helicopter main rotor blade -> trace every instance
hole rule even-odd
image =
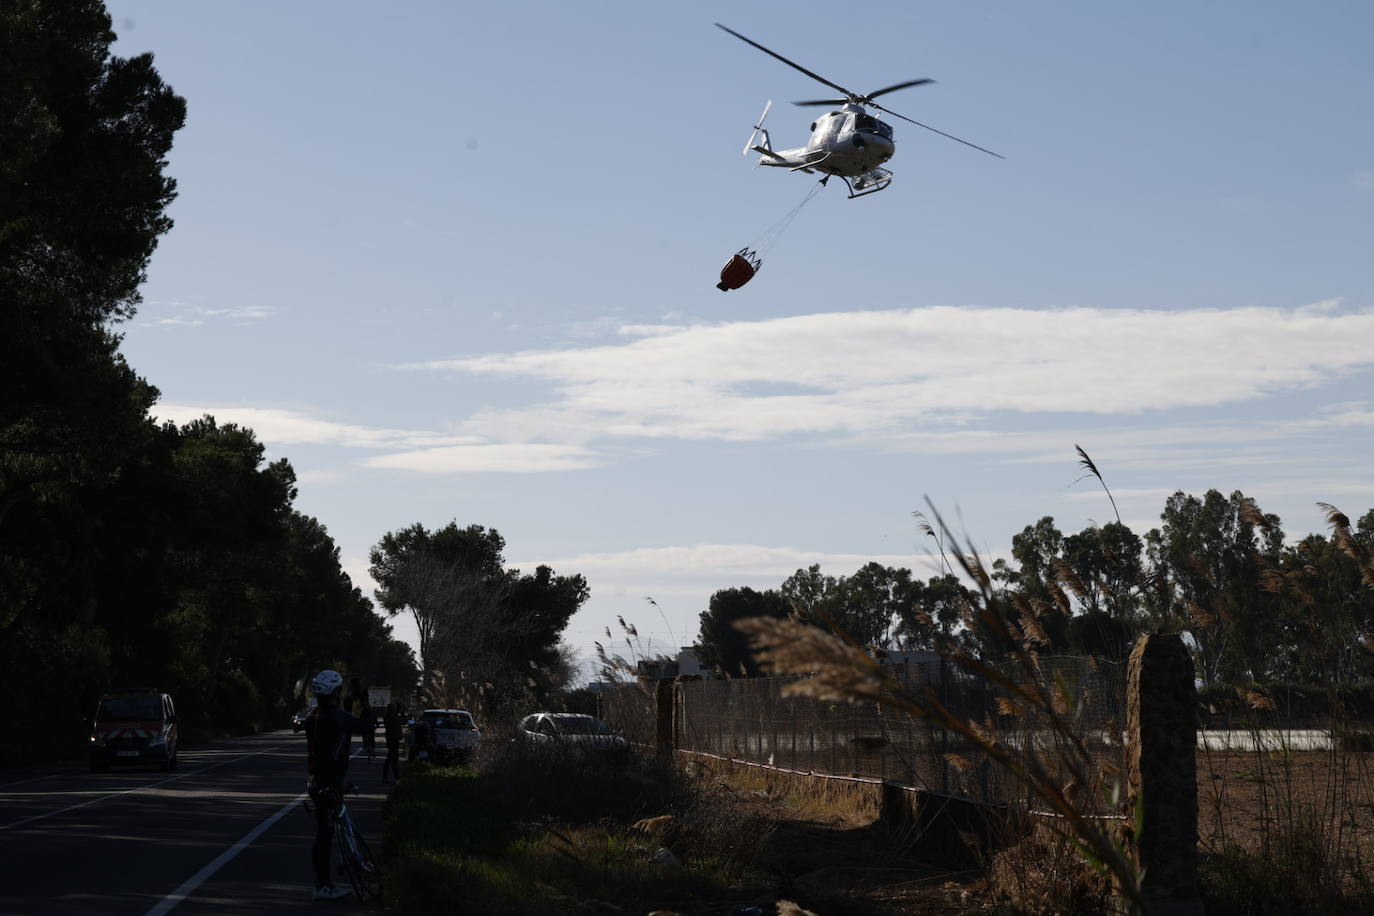
[[[872,99],[885,94],[902,89],[937,82],[928,78],[923,78],[901,83],[878,90],[863,96],[852,96],[847,99],[836,99],[797,101],[792,104],[799,106],[819,106],[843,104],[849,101],[854,101],[860,104],[872,104]]]
[[[977,145],[900,114],[875,103],[872,103],[872,107],[898,118],[926,129],[1000,159],[1005,159],[1006,157]]]
[[[921,85],[934,83],[935,79],[923,78],[896,84],[870,93],[865,97],[870,100],[885,94],[902,89]]]
[[[828,80],[754,41],[740,34],[717,22],[715,25],[730,34],[816,80],[842,93],[847,97],[855,95],[851,91]]]

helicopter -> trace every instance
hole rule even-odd
[[[823,173],[820,184],[825,184],[831,176],[839,176],[847,185],[851,199],[884,190],[892,183],[892,172],[883,167],[895,152],[892,127],[866,111],[866,105],[998,158],[1006,158],[999,154],[888,109],[874,101],[878,97],[899,90],[936,82],[927,78],[906,81],[865,94],[855,93],[826,79],[720,23],[714,23],[722,30],[842,94],[843,98],[794,102],[800,106],[824,106],[833,108],[810,125],[811,135],[805,147],[774,151],[767,129],[763,125],[773,103],[769,100],[742,153],[747,155],[751,150],[760,154],[759,164],[810,174]],[[762,144],[754,144],[761,135]]]

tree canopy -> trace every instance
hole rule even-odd
[[[299,687],[309,672],[325,665],[405,687],[418,675],[408,646],[397,641],[339,566],[338,551],[322,524],[294,510],[295,473],[286,459],[269,462],[253,431],[204,417],[183,426],[155,423],[149,414],[159,395],[118,353],[117,323],[134,315],[150,255],[172,224],[165,211],[177,191],[165,158],[186,114],[186,103],[163,82],[149,54],[126,59],[109,54],[115,37],[103,5],[93,0],[15,0],[0,5],[0,266],[0,538],[0,688],[9,696],[42,697],[44,702],[14,706],[0,764],[81,750],[86,737],[76,723],[92,712],[99,693],[114,684],[154,684],[175,694],[187,732],[241,731],[267,724],[285,703],[302,703]]]
[[[790,608],[787,599],[777,590],[757,591],[748,587],[721,589],[711,595],[708,609],[700,613],[700,631],[695,650],[702,664],[731,676],[758,676],[761,672],[749,649],[747,638],[734,627],[734,623],[744,618],[764,616],[782,618],[788,616]]]
[[[419,630],[421,659],[432,698],[488,710],[532,695],[539,696],[564,677],[565,664],[558,641],[569,620],[591,595],[582,575],[560,576],[541,564],[532,575],[504,567],[505,541],[496,529],[477,525],[461,527],[454,521],[432,532],[419,523],[385,534],[370,552],[371,575],[378,584],[377,598],[388,614],[411,613]]]
[[[1199,675],[1209,685],[1231,685],[1278,680],[1313,683],[1334,677],[1343,682],[1374,676],[1374,509],[1354,523],[1330,506],[1331,537],[1315,534],[1288,544],[1277,516],[1265,513],[1244,493],[1210,490],[1200,497],[1178,492],[1167,498],[1158,526],[1141,537],[1119,521],[1065,535],[1047,515],[1012,536],[1010,557],[996,560],[987,571],[991,595],[1011,608],[1016,638],[1024,638],[1044,653],[1089,655],[1124,662],[1137,636],[1153,628],[1182,632],[1195,653]],[[859,644],[887,650],[963,651],[986,657],[1005,652],[1008,634],[986,629],[979,589],[949,571],[922,581],[907,570],[870,562],[849,576],[826,575],[817,564],[794,572],[775,592],[725,588],[712,595],[710,609],[702,614],[698,650],[703,661],[733,675],[758,671],[732,624],[742,617],[791,615],[837,631]]]

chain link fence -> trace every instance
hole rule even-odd
[[[798,678],[681,681],[676,686],[674,705],[674,743],[678,749],[805,772],[880,779],[985,803],[1030,805],[1023,790],[964,736],[944,730],[885,703],[852,704],[825,702],[802,696],[784,696],[785,688]],[[1125,773],[1124,726],[1125,666],[1087,657],[1041,658],[1042,686],[1084,739],[1101,771]],[[1033,709],[1012,713],[997,700],[1007,692],[943,660],[907,664],[889,672],[906,693],[929,693],[958,717],[994,729],[1001,743],[1051,761],[1059,738]],[[602,693],[602,717],[634,741],[649,744],[655,733],[656,709],[652,688],[624,687]]]
[[[633,745],[647,747],[655,742],[657,718],[654,684],[631,683],[600,690],[597,695],[598,717],[610,725]]]

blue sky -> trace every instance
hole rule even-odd
[[[570,4],[109,2],[122,55],[149,51],[190,110],[169,161],[181,191],[123,347],[132,364],[163,391],[158,415],[184,422],[205,412],[249,426],[300,474],[299,506],[330,528],[350,573],[368,592],[366,552],[385,532],[414,522],[492,525],[506,537],[511,564],[587,575],[594,596],[566,634],[584,652],[622,614],[660,649],[695,638],[697,616],[717,588],[775,585],[801,565],[846,575],[870,559],[934,574],[931,547],[911,518],[928,496],[986,552],[1003,553],[1020,527],[1051,514],[1066,532],[1112,517],[1102,492],[1077,478],[1075,443],[1091,452],[1136,531],[1152,527],[1169,492],[1243,489],[1296,534],[1323,529],[1318,499],[1357,515],[1374,505],[1374,151],[1373,7],[1363,3],[873,3],[838,21],[832,4]],[[767,98],[775,145],[801,144],[811,113],[786,104],[827,90],[711,26],[716,20],[858,92],[922,76],[939,81],[883,98],[892,109],[1006,155],[1002,162],[898,120],[891,189],[851,201],[834,182],[803,211],[750,286],[724,295],[713,286],[722,263],[800,201],[814,179],[754,165],[738,153]]]

